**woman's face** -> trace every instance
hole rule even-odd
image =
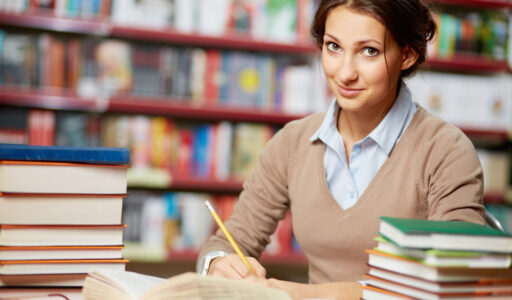
[[[416,57],[409,51],[404,51],[396,42],[386,30],[385,26],[372,16],[352,10],[343,6],[339,6],[329,13],[326,22],[324,40],[322,51],[322,63],[328,84],[342,109],[348,111],[361,112],[371,109],[378,109],[382,107],[390,107],[396,96],[396,87],[401,70],[406,69],[414,63]]]

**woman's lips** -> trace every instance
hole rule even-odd
[[[356,89],[343,87],[338,85],[338,92],[339,92],[341,96],[349,98],[355,97],[360,94],[363,90],[364,89]]]

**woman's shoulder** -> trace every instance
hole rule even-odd
[[[416,137],[421,145],[430,145],[440,149],[452,149],[455,147],[470,148],[475,149],[471,141],[460,128],[436,116],[429,112],[418,104],[417,116],[415,116],[417,125],[415,127]]]
[[[282,135],[287,141],[292,143],[297,142],[308,141],[319,128],[320,127],[325,116],[325,112],[317,112],[302,118],[288,122],[280,131]]]

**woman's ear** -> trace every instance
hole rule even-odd
[[[402,57],[401,70],[406,70],[413,66],[417,60],[419,56],[419,55],[415,50],[408,46],[406,46],[402,51]]]

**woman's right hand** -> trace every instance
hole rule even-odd
[[[247,259],[253,268],[256,272],[256,275],[252,271],[240,258],[237,254],[231,254],[221,257],[215,258],[210,264],[208,271],[208,275],[233,279],[243,279],[248,278],[252,276],[256,276],[264,279],[266,275],[266,270],[255,258],[251,257],[247,257]]]

